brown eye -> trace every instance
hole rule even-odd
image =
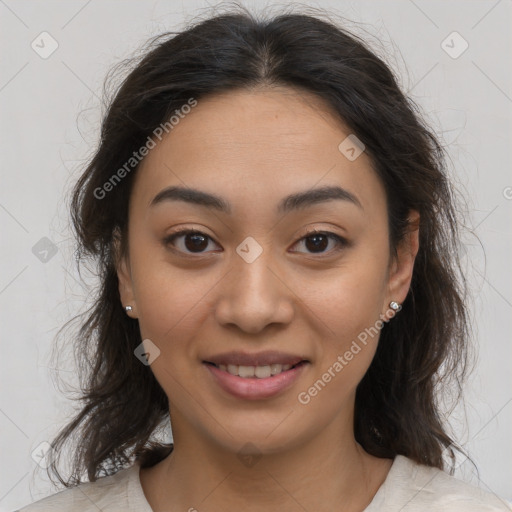
[[[211,239],[208,235],[196,230],[182,230],[172,234],[164,239],[164,245],[171,245],[178,250],[185,253],[190,253],[201,254],[206,250]],[[176,239],[182,239],[180,244],[176,244]]]
[[[329,232],[317,231],[316,230],[309,233],[298,242],[304,242],[307,250],[314,254],[323,254],[326,252],[331,252],[331,250],[325,251],[329,245],[329,241],[333,240],[335,243],[334,251],[340,250],[349,244],[345,239],[334,233]]]
[[[176,250],[185,254],[202,254],[207,252],[209,241],[214,241],[211,237],[197,230],[185,229],[172,234],[164,239],[163,242],[166,247],[170,245]],[[311,254],[322,254],[340,250],[349,245],[347,240],[334,233],[319,231],[312,231],[296,243],[304,242],[307,250]],[[334,249],[327,250],[331,241],[334,241]]]

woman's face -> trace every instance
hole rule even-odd
[[[399,249],[399,259],[390,259],[385,191],[372,167],[368,156],[346,138],[350,135],[315,96],[285,88],[253,92],[238,91],[203,99],[147,154],[136,173],[129,209],[129,255],[118,265],[122,305],[130,304],[139,323],[145,350],[150,353],[151,369],[168,396],[175,442],[185,435],[194,435],[237,453],[248,441],[264,454],[298,446],[330,426],[338,433],[351,432],[356,387],[368,368],[376,349],[381,316],[388,314],[390,301],[403,302],[409,287],[417,240]],[[201,234],[180,234],[173,239],[169,236],[185,228]],[[328,195],[313,194],[324,187],[332,189]]]

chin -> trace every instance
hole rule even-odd
[[[276,454],[291,450],[305,443],[315,435],[315,425],[308,429],[306,423],[299,418],[297,412],[289,408],[281,410],[277,413],[273,411],[232,412],[222,415],[223,419],[222,425],[212,422],[202,426],[205,436],[226,451],[236,453],[254,452],[256,454]]]

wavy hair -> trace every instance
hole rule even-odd
[[[154,434],[169,422],[169,400],[150,369],[134,356],[134,350],[142,341],[137,320],[129,318],[122,308],[118,288],[115,241],[120,238],[122,253],[127,250],[128,203],[137,166],[115,185],[106,199],[98,199],[98,192],[146,141],[153,131],[191,98],[199,100],[213,94],[258,87],[284,86],[312,93],[325,101],[335,115],[363,142],[374,169],[386,189],[391,253],[395,250],[407,230],[409,210],[414,209],[420,213],[419,247],[409,292],[400,314],[382,329],[376,355],[356,391],[354,430],[356,439],[372,456],[392,458],[399,453],[425,465],[445,468],[443,452],[453,455],[453,442],[444,423],[438,396],[448,383],[456,384],[458,399],[467,369],[469,328],[466,300],[467,289],[459,256],[459,227],[454,189],[449,180],[443,148],[425,121],[417,104],[400,90],[397,77],[360,37],[322,17],[299,13],[282,13],[269,18],[259,18],[242,8],[199,21],[178,33],[169,32],[152,39],[110,99],[102,121],[100,142],[72,192],[71,214],[77,242],[77,262],[94,261],[99,284],[92,307],[87,311],[73,342],[81,382],[80,409],[51,443],[59,458],[64,444],[73,440],[73,474],[63,480],[54,461],[49,467],[66,487],[80,483],[80,474],[87,472],[89,481],[114,473],[135,460],[149,468],[170,454],[174,445],[153,439]]]

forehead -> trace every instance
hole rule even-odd
[[[351,162],[338,147],[351,133],[321,99],[309,93],[286,88],[270,90],[247,91],[243,90],[224,93],[198,100],[198,104],[173,127],[144,159],[137,170],[132,197],[136,208],[147,208],[155,196],[164,188],[175,185],[200,189],[225,197],[233,206],[234,213],[243,213],[244,207],[255,213],[265,204],[272,203],[272,209],[286,194],[322,186],[339,185],[353,193],[360,201],[365,212],[385,208],[385,192],[365,152]]]

